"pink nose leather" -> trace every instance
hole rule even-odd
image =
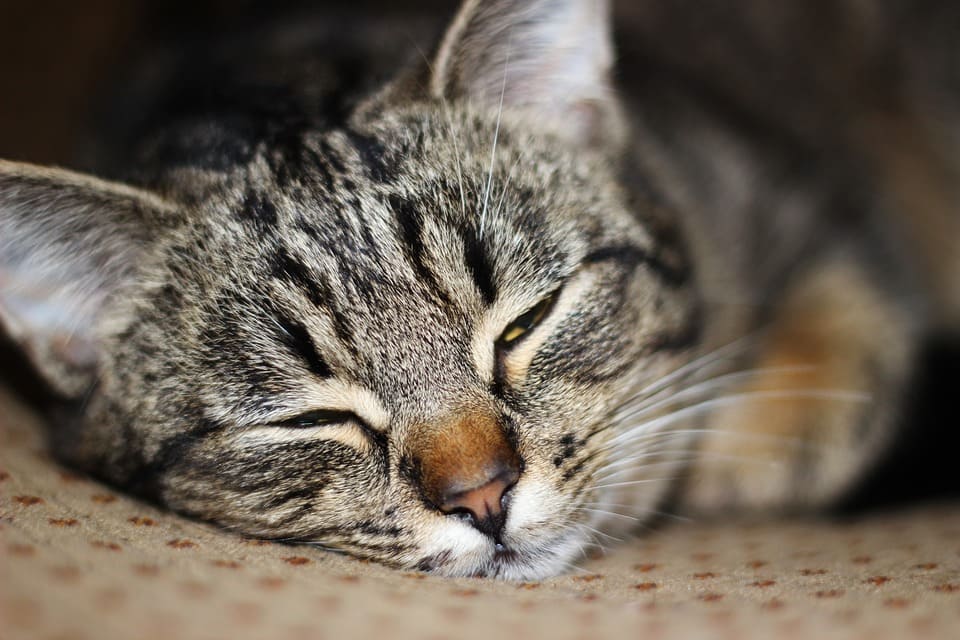
[[[481,486],[466,490],[447,494],[444,501],[440,506],[441,511],[448,513],[459,511],[465,511],[469,513],[478,521],[500,518],[503,508],[503,498],[508,489],[515,483],[519,475],[515,470],[505,469]]]

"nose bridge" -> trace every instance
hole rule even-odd
[[[437,423],[423,426],[412,440],[415,472],[412,479],[428,506],[445,515],[463,517],[475,528],[500,544],[506,523],[510,492],[519,479],[523,469],[522,460],[495,415],[489,412],[471,411]]]
[[[480,386],[480,377],[473,366],[469,343],[465,339],[471,332],[470,326],[452,323],[449,317],[434,312],[430,301],[414,298],[380,313],[384,316],[379,322],[380,329],[370,345],[369,352],[374,354],[363,375],[398,409],[399,421],[418,430],[427,425],[434,426],[445,422],[443,417],[449,415],[452,407],[475,406],[486,400],[486,394]]]
[[[417,326],[435,329],[428,340],[399,341],[413,351],[401,361],[410,362],[412,367],[380,381],[381,385],[392,385],[393,396],[399,399],[400,409],[395,416],[401,457],[398,471],[420,494],[429,508],[450,515],[467,516],[476,528],[497,540],[505,523],[509,491],[518,480],[523,469],[523,463],[474,367],[469,345],[463,338],[469,331],[452,331],[446,323],[433,324],[437,320],[427,312],[429,304],[412,312],[429,316]]]
[[[424,425],[415,439],[415,447],[419,461],[420,480],[422,487],[436,506],[440,507],[453,496],[487,484],[491,479],[511,469],[518,469],[520,465],[519,456],[509,441],[500,423],[492,413],[473,410],[438,422],[432,425]]]

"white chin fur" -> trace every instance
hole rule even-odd
[[[542,579],[565,572],[575,560],[581,556],[587,537],[575,523],[559,531],[549,526],[550,532],[544,532],[544,524],[556,522],[560,497],[552,489],[539,483],[520,483],[512,500],[504,534],[506,551],[499,551],[491,539],[464,522],[450,519],[438,524],[421,552],[421,558],[429,561],[419,564],[418,568],[449,577],[484,576],[518,581]]]
[[[534,545],[517,545],[504,555],[499,554],[493,542],[481,534],[475,534],[481,539],[471,549],[460,540],[461,544],[431,547],[437,550],[434,554],[424,554],[437,559],[436,565],[427,569],[432,573],[449,577],[490,577],[518,581],[538,580],[564,573],[582,553],[585,537],[572,527],[561,536],[544,544]]]

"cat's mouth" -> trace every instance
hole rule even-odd
[[[487,560],[475,573],[476,577],[496,578],[521,581],[536,580],[558,573],[570,563],[579,552],[579,546],[571,553],[571,536],[563,535],[551,543],[541,544],[535,548],[523,550],[505,545],[496,545],[492,554]]]
[[[495,544],[493,555],[488,564],[488,566],[480,569],[474,574],[474,577],[496,577],[509,572],[514,569],[519,565],[526,564],[521,561],[521,554],[514,549],[508,547],[504,544],[499,542]]]
[[[568,566],[580,552],[575,536],[568,533],[551,541],[530,545],[493,542],[488,546],[470,552],[458,554],[449,550],[433,555],[417,564],[418,569],[441,575],[455,577],[494,578],[519,581],[536,580],[558,573]]]
[[[505,527],[495,535],[480,530],[463,520],[446,518],[435,520],[436,526],[417,548],[418,554],[409,560],[411,568],[446,577],[485,577],[520,581],[537,580],[563,572],[583,554],[584,545],[589,544],[589,527],[582,526],[571,516],[571,512],[557,511],[561,498],[550,485],[530,481],[519,483],[513,495]],[[580,513],[573,507],[572,514]]]
[[[508,548],[504,543],[496,543],[495,546],[494,556],[493,560],[496,562],[507,562],[516,560],[518,558],[518,554],[515,550]]]
[[[457,566],[460,563],[452,551],[448,550],[426,558],[417,563],[417,568],[423,571],[439,573],[445,575],[463,575],[476,578],[495,577],[509,574],[526,565],[520,552],[502,543],[496,542],[490,556],[479,561],[472,567],[465,570]]]
[[[530,563],[524,561],[522,555],[517,551],[497,542],[492,556],[482,565],[476,568],[470,577],[484,578],[510,577],[518,573],[524,573]]]

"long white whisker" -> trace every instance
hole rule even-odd
[[[682,516],[664,511],[652,509],[645,507],[636,505],[620,503],[613,503],[605,501],[598,501],[594,502],[585,502],[580,505],[584,507],[590,507],[603,508],[601,507],[627,509],[642,512],[642,516],[652,515],[661,517],[665,517],[687,522],[693,521],[691,517]]]
[[[635,395],[646,396],[667,387],[675,381],[684,377],[695,371],[704,371],[740,350],[745,350],[751,341],[757,338],[757,334],[752,334],[737,339],[697,358],[648,384],[639,390]]]
[[[511,166],[509,170],[496,208],[494,212],[494,219],[500,214],[514,171],[524,156],[518,154],[517,158]]]
[[[622,544],[623,540],[614,536],[610,535],[583,523],[579,523],[579,526],[599,536],[610,539],[610,540]]]
[[[483,205],[479,229],[479,237],[482,238],[484,232],[487,213],[492,182],[495,157],[500,129],[507,78],[508,68],[510,57],[509,39],[504,64],[504,71],[496,124],[491,152],[490,166],[487,183],[485,189]]]
[[[594,513],[602,515],[617,517],[637,522],[641,521],[641,518],[602,509],[590,508],[583,506],[584,507],[578,507],[578,511]]]
[[[607,551],[606,547],[600,542],[596,533],[590,531],[581,524],[577,525],[579,531],[586,539],[581,541],[577,541],[577,544],[581,558],[586,558],[587,556],[584,546],[595,547],[602,553],[606,553]],[[568,566],[572,566],[572,561],[568,562]]]
[[[674,475],[673,477],[669,477],[645,479],[619,482],[606,484],[593,485],[588,488],[589,490],[593,490],[618,487],[631,486],[654,483],[662,483],[679,479]]]
[[[673,466],[698,459],[692,450],[688,450],[686,456],[672,458],[656,462],[646,463],[625,469],[620,468],[627,465],[613,465],[607,466],[600,470],[594,475],[599,478],[615,473],[638,472],[665,466]],[[666,454],[659,453],[655,453],[651,456],[661,456]],[[635,459],[629,462],[636,463]],[[640,456],[641,458],[646,456]]]
[[[663,517],[675,520],[681,522],[694,522],[693,518],[688,517],[657,510],[645,510],[650,514],[660,517]]]
[[[597,476],[629,465],[631,471],[650,468],[657,465],[701,460],[705,462],[714,461],[751,461],[751,457],[700,451],[689,447],[677,449],[663,449],[655,446],[646,450],[641,454],[616,460],[605,465],[597,472]],[[671,455],[682,456],[654,463],[647,463],[637,466],[632,466],[645,459],[662,457]],[[797,437],[796,442],[789,441],[784,444],[796,444],[804,441]]]
[[[599,481],[610,480],[630,474],[651,470],[666,466],[675,467],[679,465],[694,462],[699,466],[707,466],[724,462],[735,462],[743,466],[752,465],[757,467],[776,468],[783,464],[780,460],[763,459],[758,457],[718,454],[708,457],[693,456],[686,458],[680,458],[668,461],[640,466],[636,468],[624,468],[601,472],[595,475],[595,479]]]
[[[803,398],[855,402],[869,402],[870,395],[863,392],[826,389],[799,389],[786,391],[756,391],[723,396],[695,404],[632,427],[611,439],[607,445],[617,444],[632,439],[638,432],[643,433],[662,428],[686,418],[694,417],[714,409],[748,401],[799,399]]]
[[[588,507],[607,507],[628,509],[642,511],[644,515],[652,515],[671,518],[683,521],[692,521],[692,518],[670,513],[665,511],[661,511],[635,505],[620,503],[612,503],[604,501],[599,501],[595,502],[584,502],[581,506]]]
[[[707,434],[714,434],[751,440],[774,440],[788,442],[802,442],[803,438],[785,436],[773,434],[734,431],[736,430],[704,427],[700,428],[677,429],[668,431],[659,431],[641,435],[631,440],[630,445],[639,443],[643,444],[651,441],[665,444],[674,439],[680,439],[690,435]]]
[[[717,376],[671,393],[672,389],[664,389],[634,406],[628,403],[614,414],[616,420],[625,420],[634,418],[640,415],[651,413],[664,406],[675,404],[678,400],[704,393],[710,392],[723,387],[764,375],[808,372],[816,368],[812,366],[802,365],[800,366],[761,368],[731,373]],[[664,394],[670,394],[665,399],[660,399]]]

